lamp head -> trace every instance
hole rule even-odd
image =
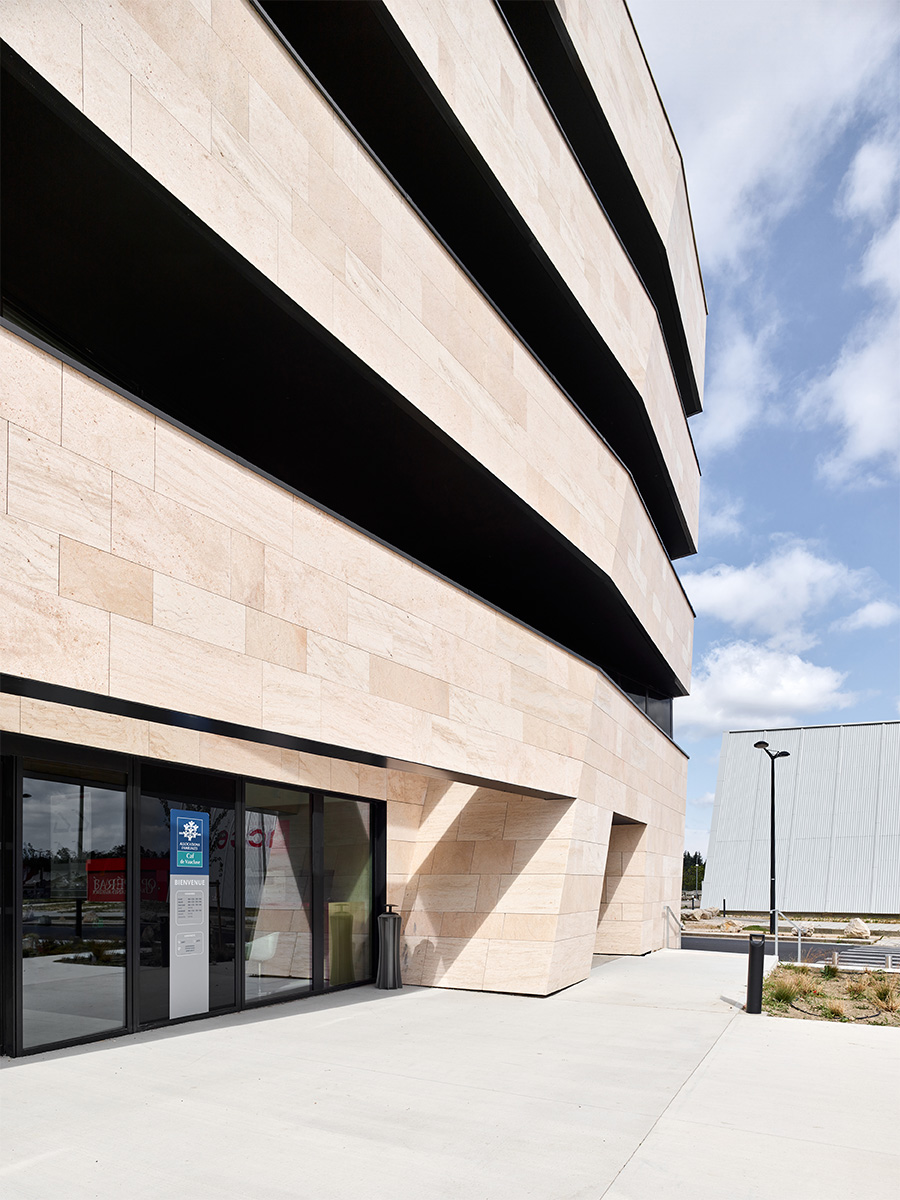
[[[774,756],[775,758],[786,757],[790,756],[790,752],[783,750],[775,753]]]
[[[754,748],[768,749],[769,743],[765,741],[759,741],[754,744]]]

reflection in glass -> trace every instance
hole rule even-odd
[[[246,1000],[251,1000],[311,987],[311,901],[310,802],[307,793],[249,783],[246,788],[245,905],[245,952]]]
[[[372,875],[369,804],[353,800],[324,797],[324,869],[326,913],[325,942],[325,980],[331,987],[366,980],[372,975],[371,913],[372,909]]]
[[[125,1021],[125,810],[125,782],[114,776],[103,782],[79,778],[81,770],[60,765],[56,779],[26,774],[23,779],[23,899],[22,903],[23,1005],[23,1048],[28,1048],[123,1028]]]

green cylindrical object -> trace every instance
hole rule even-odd
[[[350,983],[355,981],[353,962],[353,915],[346,910],[346,904],[340,904],[337,911],[331,911],[329,921],[329,982],[333,985]]]

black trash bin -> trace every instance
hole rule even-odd
[[[375,987],[386,990],[402,988],[400,965],[400,931],[401,919],[400,914],[394,911],[392,905],[386,905],[387,911],[378,916],[379,956]]]

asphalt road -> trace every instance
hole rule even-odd
[[[713,937],[682,934],[682,949],[728,952],[748,954],[749,935],[740,935],[733,937]],[[830,957],[834,951],[842,952],[850,949],[852,945],[845,942],[808,942],[804,941],[802,947],[802,957],[804,961],[818,961]],[[795,940],[779,939],[779,957],[781,961],[796,961],[797,951]],[[766,935],[766,954],[774,954],[774,939]]]

